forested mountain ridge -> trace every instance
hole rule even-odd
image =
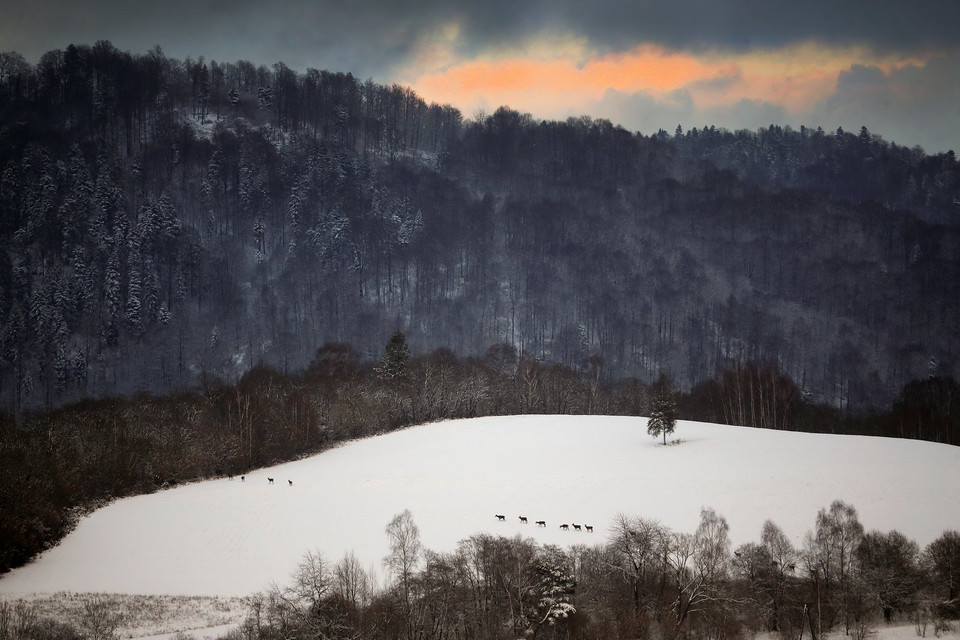
[[[14,53],[0,55],[0,404],[11,409],[58,404],[82,397],[189,386],[204,372],[231,379],[261,361],[286,370],[303,369],[321,343],[344,342],[373,357],[398,327],[419,351],[444,346],[466,355],[506,341],[534,358],[569,363],[602,362],[604,376],[652,379],[665,370],[687,387],[732,361],[772,361],[812,397],[842,406],[885,406],[907,381],[932,374],[956,375],[960,327],[960,168],[953,153],[929,155],[885,141],[875,134],[773,127],[732,133],[711,127],[645,136],[590,118],[544,123],[505,108],[467,120],[452,107],[428,105],[410,90],[323,71],[170,59],[158,49],[136,56],[101,42],[47,53],[34,68]]]

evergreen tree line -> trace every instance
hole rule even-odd
[[[17,422],[9,413],[0,416],[0,571],[21,565],[66,534],[79,515],[115,497],[154,491],[183,482],[225,475],[238,475],[251,469],[321,451],[334,443],[434,420],[496,415],[551,414],[655,415],[776,429],[920,438],[960,445],[960,389],[953,379],[935,378],[909,384],[889,411],[854,415],[804,399],[795,384],[773,367],[750,363],[719,372],[717,376],[681,394],[669,377],[663,376],[651,387],[634,378],[609,383],[600,376],[600,361],[591,359],[579,369],[539,361],[507,344],[495,345],[479,356],[459,357],[447,348],[413,356],[401,331],[391,336],[379,360],[363,359],[350,345],[328,344],[317,350],[306,370],[293,374],[259,364],[232,384],[205,372],[194,389],[158,396],[139,394],[131,397],[88,400],[52,410],[27,413]]]
[[[647,637],[737,639],[765,632],[775,637],[820,639],[831,630],[862,640],[882,625],[894,622],[912,624],[919,639],[952,630],[960,613],[957,596],[960,582],[960,532],[948,530],[923,549],[898,531],[865,531],[853,506],[837,500],[818,512],[814,526],[798,549],[773,521],[765,521],[758,541],[733,547],[726,518],[707,507],[701,511],[700,523],[694,533],[675,531],[652,519],[618,514],[601,543],[564,548],[540,544],[531,538],[476,534],[460,542],[454,550],[439,552],[422,547],[414,517],[406,510],[387,523],[388,555],[383,559],[384,583],[372,566],[368,571],[351,551],[336,563],[317,552],[307,552],[287,582],[251,597],[247,619],[224,637],[228,640],[385,639],[458,638],[482,640],[525,638],[592,640]],[[0,603],[0,637],[16,640],[93,637],[118,638],[119,617],[100,607],[96,617],[83,616],[80,630],[47,621],[28,608]]]
[[[559,362],[577,370],[589,358],[601,363],[605,381],[633,377],[649,382],[667,370],[684,390],[734,362],[774,362],[811,399],[849,410],[887,407],[910,380],[956,377],[960,324],[960,168],[953,153],[930,155],[886,141],[874,133],[773,127],[733,132],[707,127],[644,135],[586,117],[548,123],[504,107],[466,119],[450,106],[428,104],[406,87],[381,85],[341,73],[167,57],[160,49],[133,55],[102,42],[47,52],[34,66],[15,53],[0,53],[0,405],[16,413],[91,398],[189,387],[203,371],[234,383],[257,362],[288,373],[307,367],[314,344],[348,343],[371,359],[398,325],[419,351],[448,347],[459,353],[480,353],[490,344],[506,343],[542,362]]]

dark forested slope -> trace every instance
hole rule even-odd
[[[893,144],[862,128],[858,134],[772,127],[734,133],[711,128],[646,136],[586,118],[544,123],[505,108],[467,122],[453,108],[426,104],[409,89],[360,81],[348,74],[167,58],[159,49],[136,56],[102,43],[49,52],[34,68],[14,53],[0,57],[0,401],[9,409],[59,404],[82,397],[191,386],[202,373],[231,379],[260,361],[290,371],[304,368],[319,345],[333,341],[353,344],[363,356],[378,356],[389,334],[401,328],[417,351],[444,346],[466,355],[506,341],[532,357],[580,366],[593,356],[605,376],[649,379],[666,370],[687,387],[733,361],[772,361],[811,397],[841,406],[886,406],[907,381],[932,374],[956,375],[960,327],[960,170],[953,152],[934,156]]]

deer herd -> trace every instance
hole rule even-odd
[[[562,530],[568,530],[572,527],[576,531],[582,531],[593,532],[593,526],[584,524],[584,525],[573,523],[563,523],[558,527]],[[520,514],[519,519],[522,524],[528,524],[528,517]],[[507,516],[500,514],[494,514],[498,521],[505,521]],[[543,520],[538,520],[534,523],[539,527],[546,527],[546,522]],[[268,477],[267,479],[269,484],[274,484],[274,478]],[[245,481],[245,475],[240,476],[241,482]],[[288,480],[289,487],[293,485],[292,480]]]
[[[593,525],[584,525],[573,523],[569,524],[565,523],[558,526],[562,530],[568,530],[572,527],[576,531],[581,531],[585,529],[588,532],[593,532]],[[518,517],[522,524],[528,524],[528,519],[526,516],[522,515]],[[546,527],[546,522],[543,520],[538,520],[534,523],[539,527]],[[501,514],[494,514],[498,521],[505,521],[506,516]]]
[[[274,478],[271,477],[267,477],[268,484],[273,485],[274,483]],[[240,478],[241,482],[245,482],[245,475],[241,475]],[[289,486],[293,486],[293,481],[288,479],[288,482],[287,480]],[[231,476],[230,480],[233,480],[233,477]]]

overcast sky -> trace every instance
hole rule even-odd
[[[140,54],[159,44],[168,55],[223,61],[245,59],[268,65],[281,60],[291,67],[349,71],[362,78],[410,85],[427,100],[455,104],[469,117],[505,104],[540,118],[562,118],[584,114],[605,118],[644,133],[714,124],[731,129],[774,124],[856,130],[863,126],[901,144],[922,146],[929,152],[960,150],[960,0],[743,0],[735,3],[716,0],[493,0],[456,2],[397,0],[356,1],[342,0],[167,0],[4,0],[0,5],[0,51],[19,51],[32,63],[48,50],[105,39],[121,49]]]

